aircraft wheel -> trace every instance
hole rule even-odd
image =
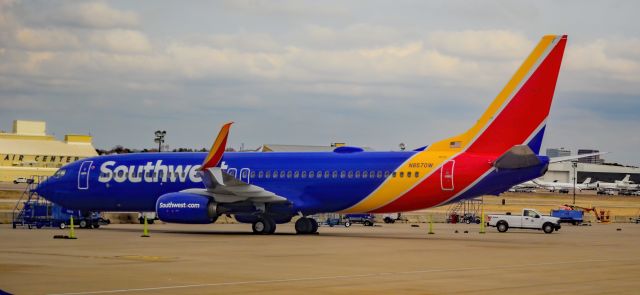
[[[313,226],[311,219],[305,217],[301,217],[296,221],[295,225],[296,233],[299,234],[308,234],[312,232]]]
[[[276,229],[276,225],[275,221],[271,218],[269,217],[265,217],[264,219],[267,224],[268,222],[269,227],[269,231],[268,229],[267,234],[271,234],[275,233]]]
[[[258,234],[266,234],[273,233],[275,230],[275,222],[272,220],[268,218],[261,218],[252,224],[252,227],[253,233]]]
[[[311,229],[310,233],[313,234],[313,233],[317,233],[319,226],[316,220],[312,218],[309,219],[311,223]]]
[[[79,227],[82,228],[87,228],[88,224],[86,220],[81,220],[79,223]]]

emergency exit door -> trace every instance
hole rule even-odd
[[[449,161],[448,161],[442,166],[441,171],[441,189],[447,191],[454,190],[454,172],[455,160],[451,160]]]
[[[94,161],[84,161],[81,165],[79,169],[78,178],[78,189],[88,189],[89,187],[89,180],[90,168],[93,162]]]

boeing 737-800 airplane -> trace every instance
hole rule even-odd
[[[274,233],[277,224],[289,222],[294,216],[300,216],[295,225],[297,233],[315,233],[319,225],[307,215],[326,212],[375,213],[411,211],[445,204],[482,195],[496,195],[519,183],[540,177],[548,170],[549,158],[538,155],[542,141],[567,38],[559,35],[548,35],[542,39],[476,123],[466,132],[413,151],[393,152],[366,152],[357,147],[338,147],[332,152],[270,153],[248,152],[224,152],[231,122],[223,126],[209,153],[151,153],[101,156],[82,160],[65,166],[37,187],[36,192],[48,199],[67,208],[89,211],[155,211],[162,221],[178,223],[213,223],[221,214],[232,214],[239,222],[252,223],[254,233]]]

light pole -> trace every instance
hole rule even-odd
[[[577,178],[576,169],[578,164],[577,161],[573,161],[572,163],[573,171],[573,205],[575,205],[576,195],[576,184]]]
[[[159,144],[158,151],[159,152],[161,152],[161,147],[164,142],[164,138],[166,134],[166,131],[162,130],[163,131],[159,130],[155,131],[155,137],[154,141]]]

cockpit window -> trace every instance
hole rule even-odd
[[[55,172],[54,177],[59,178],[65,175],[66,171],[65,169],[59,169],[59,170]]]

